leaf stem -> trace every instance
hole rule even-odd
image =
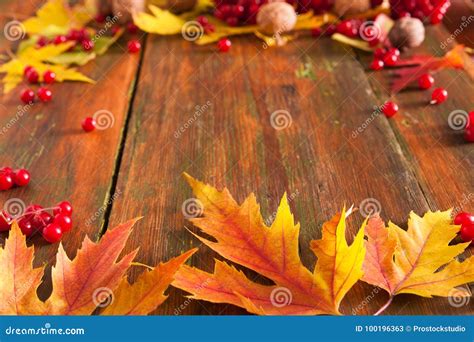
[[[377,316],[384,312],[390,305],[392,302],[394,297],[391,295],[388,301],[373,315],[376,316]]]

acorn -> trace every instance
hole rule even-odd
[[[335,0],[333,8],[333,11],[339,16],[359,14],[370,10],[371,6],[371,0]]]
[[[261,6],[257,14],[256,21],[261,30],[265,33],[274,35],[277,45],[283,45],[284,41],[281,37],[282,33],[290,31],[294,28],[297,20],[297,16],[294,7],[286,2],[278,1],[267,3]]]
[[[425,28],[421,20],[417,18],[409,17],[404,17],[397,20],[390,31],[388,36],[389,40],[393,46],[403,50],[420,46],[425,38]]]

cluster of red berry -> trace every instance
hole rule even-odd
[[[29,172],[25,169],[21,169],[15,170],[9,167],[2,167],[0,170],[0,191],[8,190],[15,186],[22,187],[28,185],[30,180],[30,176]]]
[[[390,0],[391,15],[396,19],[407,16],[411,16],[432,24],[437,24],[441,22],[451,4],[449,0]]]
[[[27,207],[22,215],[15,218],[18,222],[20,228],[24,235],[28,237],[39,231],[44,239],[50,243],[55,243],[60,241],[64,233],[68,232],[72,227],[72,220],[71,218],[73,209],[70,203],[64,200],[52,208],[43,208],[42,206],[34,204]],[[0,232],[10,230],[13,218],[9,213],[4,210],[0,212]],[[50,212],[47,212],[52,210],[52,214],[48,213]]]
[[[248,25],[252,25],[256,24],[256,16],[261,5],[263,5],[267,0],[216,0],[215,5],[214,16],[219,19],[226,22],[229,26]]]
[[[40,83],[40,76],[38,72],[34,67],[30,66],[26,66],[24,69],[24,76],[29,84],[36,84]],[[36,95],[34,91],[30,88],[26,88],[21,92],[20,97],[21,101],[27,104],[32,104],[35,100]],[[37,94],[39,100],[43,102],[47,102],[51,101],[52,97],[52,91],[43,86],[38,89]],[[50,70],[48,70],[43,73],[42,78],[42,82],[48,84],[53,84],[56,78],[56,74]]]
[[[196,20],[202,27],[204,31],[204,33],[209,34],[214,32],[215,31],[215,27],[214,24],[210,23],[207,17],[203,15],[201,15],[197,17]]]
[[[454,220],[454,224],[456,225],[460,225],[461,226],[460,233],[461,238],[466,242],[474,242],[474,215],[471,214],[466,212],[460,212],[455,216]]]

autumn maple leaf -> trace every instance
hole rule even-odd
[[[470,292],[454,287],[474,281],[474,257],[470,257],[462,263],[455,259],[468,247],[470,242],[450,245],[450,243],[456,236],[459,231],[460,227],[452,224],[450,211],[438,212],[427,212],[422,218],[411,212],[407,230],[402,229],[390,222],[386,229],[384,222],[378,217],[370,218],[366,231],[368,239],[366,243],[367,254],[364,263],[364,275],[362,280],[370,284],[380,287],[390,294],[389,302],[377,313],[380,313],[388,306],[395,295],[403,293],[413,294],[425,297],[440,296],[444,297],[455,296],[470,296]]]
[[[55,265],[52,270],[52,282],[53,290],[51,296],[44,302],[38,299],[36,292],[44,272],[44,267],[33,268],[34,248],[26,246],[26,240],[15,221],[12,226],[9,237],[0,251],[0,267],[2,274],[0,281],[0,315],[88,315],[95,311],[97,307],[103,307],[102,300],[107,299],[110,307],[104,308],[104,314],[125,315],[129,314],[142,315],[149,313],[166,299],[164,292],[171,282],[177,270],[196,250],[191,250],[149,271],[144,272],[134,284],[130,285],[125,277],[137,251],[129,253],[119,260],[119,256],[122,252],[136,220],[131,220],[105,233],[99,242],[95,243],[86,237],[82,246],[72,261],[66,254],[64,248],[60,245]]]
[[[314,272],[310,272],[301,262],[298,250],[299,224],[295,224],[286,197],[282,198],[274,221],[270,227],[266,225],[260,213],[260,209],[253,194],[240,205],[234,200],[227,189],[221,191],[185,175],[203,209],[204,216],[191,221],[206,234],[212,236],[216,243],[196,234],[198,239],[228,260],[246,267],[272,280],[276,285],[267,286],[256,283],[250,280],[240,271],[225,262],[216,261],[214,273],[208,273],[196,268],[184,266],[178,271],[172,285],[191,293],[193,298],[218,303],[229,303],[243,308],[252,313],[258,314],[281,315],[340,314],[339,305],[346,294],[362,275],[362,265],[365,253],[363,226],[355,237],[352,245],[348,246],[345,236],[346,227],[344,211],[323,225],[322,240],[311,241],[311,248],[318,258]]]

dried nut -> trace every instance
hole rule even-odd
[[[368,11],[371,7],[371,0],[336,0],[333,7],[333,11],[339,16],[357,14],[362,13]]]
[[[282,33],[290,31],[294,28],[297,20],[297,16],[293,6],[285,2],[272,2],[262,5],[260,8],[257,15],[257,23],[263,32],[268,34],[272,34],[279,35]]]
[[[425,29],[422,21],[416,18],[408,17],[404,17],[397,20],[392,28],[389,33],[389,39],[392,45],[400,49],[404,49],[416,47],[422,44],[425,38]]]

